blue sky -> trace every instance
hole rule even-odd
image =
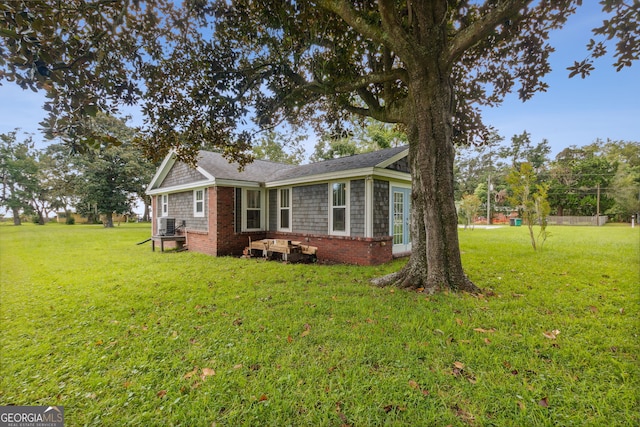
[[[600,139],[640,141],[640,62],[617,73],[612,65],[613,58],[608,56],[595,62],[596,70],[586,79],[575,77],[569,80],[567,68],[576,60],[582,60],[588,55],[585,46],[591,36],[591,29],[603,20],[597,1],[588,1],[563,29],[551,34],[550,43],[557,49],[551,58],[552,71],[545,79],[550,85],[548,92],[536,94],[532,99],[524,103],[518,99],[516,94],[511,94],[500,107],[483,110],[485,123],[494,126],[507,142],[513,135],[528,131],[534,144],[546,138],[551,146],[553,156],[570,145],[584,146]],[[44,141],[38,130],[38,123],[44,119],[45,113],[42,109],[44,94],[23,90],[15,85],[5,81],[0,88],[0,133],[6,133],[18,127],[23,131],[33,133],[35,141]],[[308,156],[313,152],[313,141],[306,146]],[[139,118],[129,123],[134,126],[142,123]],[[41,142],[38,147],[44,147],[47,142]]]

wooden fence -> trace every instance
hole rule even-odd
[[[550,225],[576,225],[597,226],[601,226],[606,224],[609,218],[605,215],[600,215],[599,217],[595,216],[551,216],[547,217],[548,223]]]

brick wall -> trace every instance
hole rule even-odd
[[[379,265],[393,260],[392,249],[392,240],[391,236],[387,236],[379,238],[369,238],[334,236],[305,234],[287,233],[274,233],[270,232],[266,237],[270,239],[282,239],[302,242],[303,244],[318,247],[317,256],[318,262],[323,263],[334,263],[364,265]]]
[[[207,218],[209,222],[208,231],[187,228],[187,247],[192,251],[208,254],[214,256],[218,256],[219,254],[217,246],[217,211],[216,207],[217,203],[217,188],[211,187],[205,190],[205,211],[209,214]]]

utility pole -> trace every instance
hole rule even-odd
[[[487,195],[487,225],[491,225],[491,204],[490,200],[491,196],[491,177],[490,172],[488,176]]]
[[[487,225],[491,225],[491,204],[490,200],[491,196],[491,179],[492,159],[492,155],[491,146],[489,146],[489,171],[488,175],[487,192]]]
[[[596,221],[596,225],[599,226],[600,226],[600,183],[597,183],[597,204]]]

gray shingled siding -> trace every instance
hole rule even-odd
[[[408,158],[408,156],[405,157],[395,162],[387,167],[387,169],[408,173],[410,173],[409,163]]]
[[[206,179],[203,175],[196,170],[185,164],[180,162],[176,162],[162,182],[160,188],[164,187],[168,187],[201,181]]]
[[[292,231],[296,233],[327,234],[328,230],[328,184],[324,183],[322,184],[294,187],[292,190]]]
[[[207,231],[207,204],[208,198],[207,191],[205,191],[205,217],[194,217],[193,213],[194,209],[194,198],[193,191],[188,191],[169,194],[168,199],[169,204],[167,217],[176,219],[176,227],[181,225],[184,220],[186,224],[186,228],[193,230],[198,230]],[[161,196],[158,196],[157,218],[161,216]]]
[[[389,224],[390,219],[389,218],[389,181],[374,180],[373,189],[373,237],[380,237],[390,235]]]
[[[278,219],[277,217],[278,213],[277,200],[277,195],[278,189],[270,189],[268,193],[268,231],[277,231],[277,223]]]
[[[350,236],[364,237],[365,233],[365,180],[352,180],[350,183]]]

